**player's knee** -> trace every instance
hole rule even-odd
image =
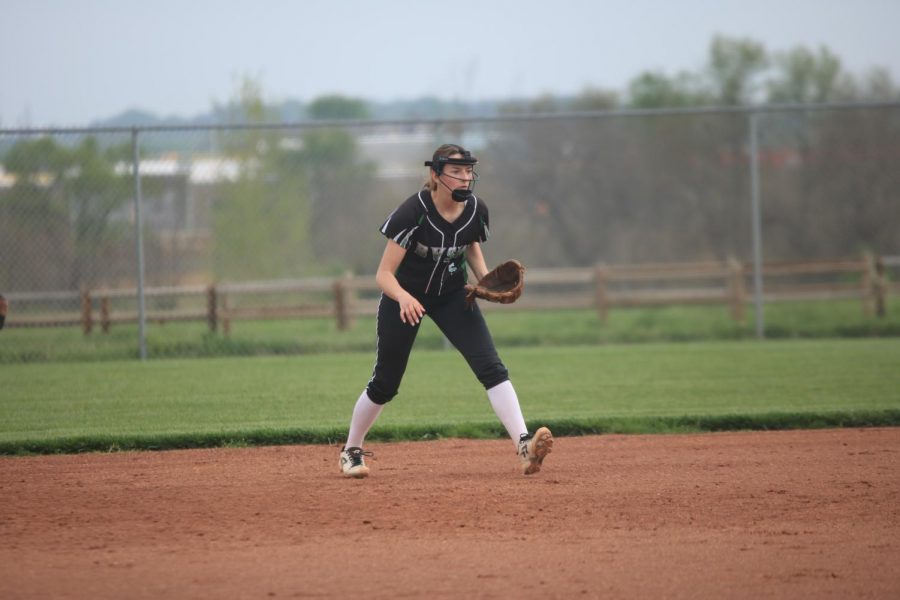
[[[476,372],[476,376],[485,388],[489,389],[509,379],[508,370],[502,362],[497,362],[485,365]]]
[[[383,405],[391,401],[398,394],[398,388],[393,386],[386,386],[376,381],[371,381],[366,389],[368,396],[372,402],[379,405]]]

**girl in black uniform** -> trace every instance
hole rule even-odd
[[[382,292],[377,315],[377,358],[372,377],[354,407],[347,441],[340,453],[340,469],[345,476],[359,478],[369,475],[364,457],[372,454],[362,450],[364,438],[385,405],[397,394],[421,320],[426,313],[465,358],[476,376],[486,389],[493,409],[513,440],[525,475],[539,471],[544,458],[552,449],[552,434],[545,426],[529,434],[506,368],[497,354],[489,331],[477,305],[466,307],[464,287],[470,267],[477,281],[488,272],[480,245],[489,238],[489,218],[487,205],[471,191],[477,176],[474,170],[477,160],[461,146],[448,144],[440,146],[425,165],[430,167],[428,179],[423,188],[400,205],[381,226],[381,233],[389,239],[377,270],[376,280]]]

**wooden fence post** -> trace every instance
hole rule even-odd
[[[348,328],[348,311],[346,294],[348,290],[341,278],[335,280],[333,287],[334,293],[335,313],[338,330],[343,331]]]
[[[228,294],[222,293],[220,302],[221,306],[221,313],[222,330],[225,337],[229,336],[231,331],[230,326],[231,320],[229,310],[229,299]]]
[[[91,298],[89,290],[86,288],[81,291],[81,320],[82,330],[84,335],[90,335],[92,331],[93,325]]]
[[[606,324],[608,316],[608,299],[607,292],[608,270],[605,265],[600,264],[595,267],[594,275],[595,283],[595,304],[601,323]]]
[[[358,301],[358,291],[353,282],[354,273],[350,270],[346,270],[342,276],[344,299],[344,308],[346,316],[346,320],[345,327],[352,328],[355,324],[355,308]]]
[[[110,327],[110,301],[108,296],[104,296],[101,300],[100,316],[101,322],[101,330],[103,334],[108,334]]]
[[[886,305],[887,285],[884,273],[884,264],[881,258],[870,254],[866,254],[863,278],[864,309],[867,316],[875,316],[881,318],[886,317]]]
[[[869,254],[863,256],[860,266],[860,291],[862,302],[862,307],[864,316],[868,317],[872,315],[873,311],[872,294],[872,285],[869,261]]]
[[[875,268],[877,277],[876,284],[876,315],[882,318],[887,316],[887,310],[888,281],[885,272],[885,267],[883,257],[877,256],[875,262]]]
[[[210,332],[215,333],[217,329],[218,315],[217,304],[218,306],[217,297],[217,292],[214,284],[207,287],[207,321]]]
[[[746,290],[742,263],[733,257],[727,258],[727,266],[729,273],[727,283],[728,293],[730,304],[730,315],[735,322],[743,324],[745,321]]]

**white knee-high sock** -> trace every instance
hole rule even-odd
[[[511,382],[507,380],[487,390],[488,397],[495,413],[506,429],[514,444],[518,444],[521,434],[527,433],[527,427],[519,403],[517,395]]]
[[[372,402],[365,389],[358,399],[354,408],[352,415],[350,427],[346,444],[346,448],[357,447],[361,447],[366,435],[374,423],[381,412],[384,406]]]

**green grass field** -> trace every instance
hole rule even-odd
[[[672,431],[829,426],[899,425],[900,417],[900,339],[867,339],[558,346],[500,347],[530,425],[549,423],[557,434]],[[7,364],[0,367],[0,453],[59,452],[137,448],[150,449],[227,445],[339,441],[344,436],[353,404],[371,374],[373,352],[226,358]],[[484,437],[503,435],[482,389],[456,351],[416,348],[400,395],[386,409],[369,439],[418,439],[439,436]]]
[[[496,310],[486,314],[497,344],[501,346],[563,346],[575,344],[610,344],[646,342],[754,339],[753,311],[748,310],[746,323],[738,324],[730,319],[726,308],[719,306],[674,306],[611,310],[607,324],[601,323],[595,311],[587,310],[533,311]],[[278,355],[290,355],[329,352],[371,352],[374,348],[374,318],[360,318],[348,331],[337,331],[333,318],[278,321],[242,321],[233,323],[231,335],[210,334],[205,323],[150,324],[147,328],[148,354],[154,358]],[[138,356],[137,327],[132,325],[115,325],[107,335],[97,331],[85,337],[77,327],[50,329],[5,329],[0,336],[0,364],[13,363],[129,359]],[[766,307],[766,334],[769,339],[803,339],[877,337],[900,337],[900,310],[892,309],[885,318],[866,317],[858,301],[769,303]],[[442,336],[427,319],[417,341],[419,348],[440,349],[443,343]]]

